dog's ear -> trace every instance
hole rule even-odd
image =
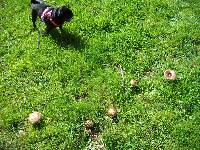
[[[63,5],[62,7],[58,8],[57,13],[58,16],[60,16],[63,12],[62,8],[63,10]]]
[[[57,9],[57,15],[59,16],[63,15],[65,10],[66,10],[66,7],[64,6],[60,7]]]

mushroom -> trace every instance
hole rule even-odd
[[[176,75],[175,71],[171,70],[166,70],[164,73],[164,77],[169,80],[176,80]]]
[[[86,120],[84,124],[87,131],[88,130],[89,130],[93,128],[93,121],[91,120]]]
[[[37,112],[32,112],[34,113],[29,114],[28,120],[30,123],[35,124],[40,123],[41,119],[42,118],[41,113]]]
[[[132,87],[136,87],[137,85],[137,81],[132,79],[130,82],[131,86]]]
[[[114,107],[110,107],[108,110],[107,115],[108,113],[108,116],[112,118],[117,116],[117,109]]]

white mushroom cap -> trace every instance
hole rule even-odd
[[[37,112],[34,112],[30,114],[29,115],[28,119],[30,123],[35,124],[40,122],[42,117],[41,118],[41,113]]]

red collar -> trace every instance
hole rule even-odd
[[[42,21],[44,22],[45,20],[49,20],[55,27],[59,27],[60,26],[58,22],[57,23],[55,19],[54,19],[52,14],[53,10],[49,7],[47,7],[43,12],[41,16]]]

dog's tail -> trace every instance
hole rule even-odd
[[[44,2],[41,0],[31,0],[31,4],[40,4]]]

